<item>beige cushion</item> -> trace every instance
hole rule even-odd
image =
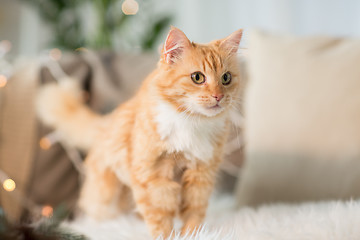
[[[31,178],[30,170],[34,160],[36,131],[34,131],[36,124],[35,110],[32,107],[32,100],[35,94],[35,90],[38,84],[37,79],[38,65],[29,62],[26,66],[21,65],[17,68],[15,73],[4,88],[0,88],[0,166],[0,170],[16,182],[16,192],[6,192],[1,186],[0,193],[0,207],[4,209],[8,217],[13,220],[20,218],[22,212],[21,207],[20,198],[24,197],[28,183],[29,178]],[[0,175],[0,180],[3,181],[5,176]]]
[[[246,150],[246,160],[237,194],[240,205],[257,205],[263,203],[282,201],[292,202],[356,197],[360,197],[360,56],[360,40],[325,37],[301,37],[275,36],[253,31],[250,37],[249,56],[249,81],[245,102],[246,128],[245,132]]]

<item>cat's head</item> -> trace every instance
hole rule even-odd
[[[213,41],[207,44],[199,44],[190,42],[184,33],[179,29],[172,27],[168,35],[163,48],[160,61],[159,66],[163,73],[157,84],[163,98],[173,105],[180,112],[210,117],[218,115],[233,107],[238,99],[238,92],[240,85],[240,71],[237,58],[237,53],[243,30],[239,30],[224,39]]]

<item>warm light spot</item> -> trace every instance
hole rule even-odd
[[[3,187],[6,191],[10,192],[15,190],[16,186],[15,182],[11,179],[6,179],[3,183]]]
[[[61,59],[62,55],[62,53],[60,49],[56,48],[55,48],[51,50],[50,49],[49,56],[52,60],[57,61]]]
[[[51,217],[53,214],[53,207],[52,207],[48,205],[47,205],[43,207],[41,212],[42,216],[47,217]]]
[[[12,43],[11,42],[7,40],[4,40],[0,42],[0,47],[4,52],[8,52],[10,51],[12,47]]]
[[[139,7],[138,3],[134,0],[125,0],[122,5],[122,10],[124,14],[129,15],[134,15],[138,12],[139,8]]]
[[[75,51],[82,52],[86,52],[90,51],[86,48],[84,47],[80,47],[76,49],[75,50]]]
[[[50,140],[46,137],[42,137],[40,140],[39,144],[42,149],[46,150],[50,148],[52,144]]]
[[[7,81],[8,81],[6,76],[2,75],[0,75],[0,88],[5,87],[7,83]]]

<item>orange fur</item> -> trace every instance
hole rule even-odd
[[[236,52],[241,36],[241,29],[227,38],[206,44],[191,43],[179,29],[171,28],[158,67],[148,76],[135,96],[106,117],[106,124],[93,125],[88,131],[94,133],[96,141],[92,142],[86,161],[86,178],[81,193],[79,205],[86,213],[101,219],[115,216],[120,213],[128,211],[135,206],[143,217],[152,235],[156,238],[160,233],[167,237],[172,230],[174,216],[178,213],[184,222],[183,232],[192,231],[198,227],[205,215],[208,199],[212,190],[217,170],[223,154],[223,148],[228,132],[229,114],[236,101],[241,84]],[[65,122],[72,118],[72,123],[78,123],[75,119],[77,115],[69,109],[65,116],[51,110],[48,114]],[[206,81],[202,84],[195,84],[191,78],[191,74],[198,71],[205,75]],[[223,86],[221,78],[226,71],[232,74],[232,83]],[[90,121],[99,118],[89,113],[81,107]],[[217,107],[215,96],[224,96]],[[57,121],[53,126],[58,127],[62,124]],[[40,96],[39,102],[48,101]],[[73,105],[64,100],[64,104]]]

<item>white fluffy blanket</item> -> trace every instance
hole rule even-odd
[[[281,204],[261,207],[257,209],[245,208],[234,211],[232,197],[225,197],[213,199],[210,205],[207,219],[203,229],[194,236],[182,237],[175,234],[171,239],[182,240],[231,240],[305,240],[356,240],[360,239],[360,200],[344,202],[329,202],[309,203],[298,205],[289,205]],[[151,239],[143,222],[134,216],[122,216],[117,219],[111,221],[98,223],[92,220],[84,218],[78,219],[74,222],[68,224],[75,231],[83,233],[93,240],[147,240]]]

